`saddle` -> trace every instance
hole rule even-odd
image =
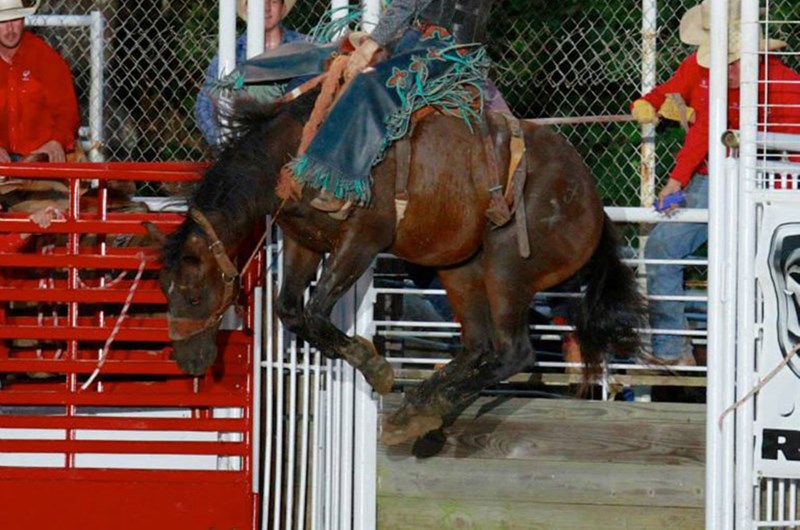
[[[289,101],[321,85],[321,90],[311,115],[304,128],[298,155],[303,155],[317,131],[338,97],[348,86],[342,75],[348,56],[354,49],[351,38],[344,38],[338,44],[322,45],[299,43],[278,48],[249,60],[244,65],[245,82],[261,82],[305,74],[323,72],[279,99]],[[525,146],[519,121],[512,116],[486,112],[476,131],[483,143],[488,172],[488,181],[478,185],[486,185],[490,200],[486,215],[496,228],[506,225],[512,218],[511,204],[517,212],[517,228],[524,231],[525,237],[520,237],[520,254],[526,257],[529,253],[525,224],[524,207],[520,208],[526,170],[524,160]],[[402,221],[408,199],[407,186],[412,153],[409,139],[414,124],[441,110],[433,106],[426,106],[412,113],[407,135],[395,142],[397,166],[395,197],[398,224]],[[279,198],[300,200],[303,187],[294,179],[289,167],[281,170],[276,191]],[[476,92],[473,102],[473,109],[478,110],[481,99]]]

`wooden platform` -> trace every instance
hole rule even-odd
[[[608,529],[702,529],[704,525],[704,452],[705,406],[688,404],[603,402],[514,398],[481,398],[449,430],[438,455],[425,458],[414,457],[411,444],[390,448],[379,444],[378,465],[378,530],[441,529],[539,529],[543,530]],[[392,411],[399,405],[399,395],[384,399],[384,411]]]

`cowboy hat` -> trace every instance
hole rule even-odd
[[[8,21],[23,18],[32,14],[37,10],[40,0],[36,0],[32,6],[24,7],[21,0],[0,0],[0,22]]]
[[[735,62],[741,58],[741,33],[740,28],[729,28],[728,43],[728,64]],[[697,53],[697,61],[699,65],[710,69],[711,55],[710,38],[699,45]],[[764,52],[779,49],[788,46],[786,42],[775,39],[764,39],[759,28],[759,51]]]
[[[707,69],[710,65],[710,0],[704,0],[701,4],[690,8],[683,16],[680,23],[679,34],[681,41],[687,44],[699,46],[697,58],[699,64]],[[728,64],[732,63],[741,58],[741,15],[739,2],[731,1],[729,5],[728,19],[728,33],[729,37],[728,50]],[[764,51],[774,50],[787,46],[786,42],[775,39],[764,39],[759,25],[759,50]]]
[[[247,5],[247,0],[237,0],[237,13],[240,18],[245,21],[247,20],[247,14],[248,10]],[[285,9],[283,16],[287,16],[294,6],[296,0],[283,0],[284,5]],[[269,0],[265,0],[265,4],[270,1]]]

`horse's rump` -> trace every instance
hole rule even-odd
[[[489,174],[489,163],[479,131],[470,131],[461,120],[439,115],[430,116],[418,123],[411,134],[411,160],[408,182],[408,203],[403,220],[398,225],[395,241],[390,250],[404,259],[426,265],[450,265],[468,258],[477,251],[485,237],[498,230],[487,227],[486,211],[490,201],[489,188],[498,178],[504,189],[510,185],[509,170],[511,132],[504,115],[486,112],[499,174],[494,180]],[[590,256],[600,230],[585,230],[592,226],[602,226],[602,205],[595,192],[593,177],[572,145],[555,132],[545,127],[524,123],[522,127],[526,146],[525,159],[527,173],[523,193],[528,222],[527,235],[531,244],[556,255],[570,253],[569,261],[587,251]],[[395,193],[396,163],[392,149],[386,161],[373,169],[377,201],[386,201]],[[432,253],[429,243],[434,236],[438,251]],[[503,230],[515,230],[513,219]]]

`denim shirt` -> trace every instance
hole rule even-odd
[[[207,69],[205,80],[198,94],[194,111],[197,124],[203,134],[206,141],[211,146],[216,146],[218,142],[220,125],[217,114],[217,108],[216,99],[211,92],[215,82],[218,78],[219,55],[215,54]],[[237,67],[246,60],[246,33],[236,38],[235,61]],[[307,40],[307,35],[288,29],[282,28],[283,32],[281,44],[286,44],[291,42]]]

